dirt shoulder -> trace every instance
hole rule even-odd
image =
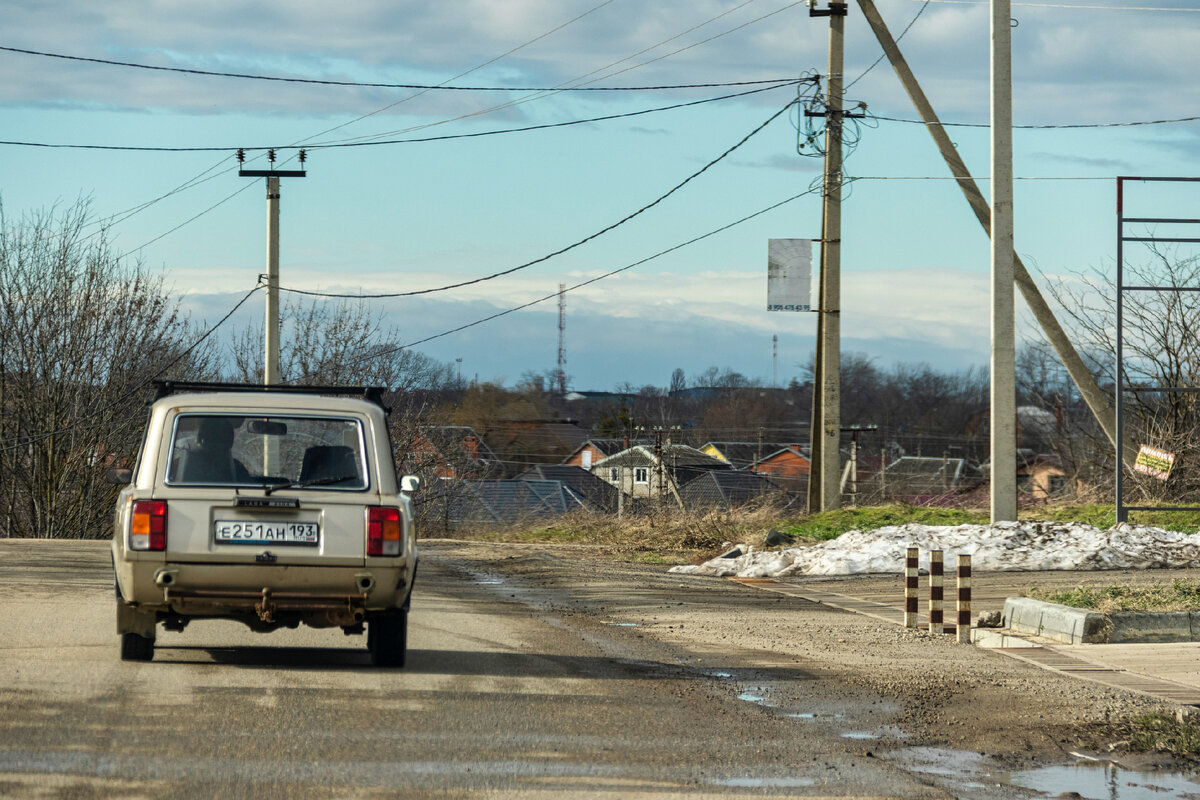
[[[422,554],[471,575],[503,579],[512,596],[543,613],[557,614],[576,626],[658,643],[692,655],[732,652],[759,654],[763,662],[784,659],[820,683],[821,700],[781,685],[763,689],[780,695],[772,705],[794,715],[836,715],[839,699],[874,697],[879,714],[866,720],[874,733],[863,747],[877,752],[900,747],[936,747],[985,754],[1013,767],[1061,761],[1074,751],[1119,758],[1123,764],[1144,767],[1180,766],[1170,757],[1128,753],[1118,721],[1149,711],[1173,711],[1175,707],[1143,696],[1055,674],[998,653],[814,603],[758,590],[721,579],[674,575],[666,567],[618,563],[602,548],[580,545],[520,545],[428,540],[421,542]]]

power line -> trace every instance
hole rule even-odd
[[[468,134],[455,136],[437,137],[427,137],[423,139],[411,141],[432,141],[444,139],[463,138],[470,136],[495,135],[499,133],[516,132],[520,132],[528,130],[536,130],[545,128],[562,127],[567,125],[580,124],[591,121],[602,121],[611,119],[615,119],[627,116],[631,117],[654,112],[660,110],[672,110],[676,108],[684,107],[722,99],[727,99],[772,89],[787,85],[792,85],[796,81],[789,79],[778,82],[770,82],[770,85],[762,88],[752,89],[746,92],[732,94],[717,98],[713,98],[685,103],[678,104],[660,109],[645,110],[638,112],[631,112],[627,114],[609,115],[588,120],[578,120],[540,126],[528,126],[522,129],[513,129],[506,131],[483,132],[476,134]],[[463,72],[443,82],[439,86],[445,86],[445,84],[476,71],[493,63],[565,27],[612,2],[612,0],[604,0],[604,2],[556,27],[516,47],[477,66]],[[217,176],[216,175],[210,176],[201,180],[202,177],[220,164],[218,163],[204,172],[199,176],[190,180],[173,190],[161,196],[132,209],[113,215],[114,217],[124,215],[120,221],[123,221],[159,201],[198,184]],[[135,252],[176,231],[209,212],[231,199],[243,189],[230,195],[207,209],[192,217],[184,222],[152,240],[142,245],[131,252]],[[382,109],[378,109],[370,114],[361,116],[350,122],[328,129],[321,134],[317,134],[308,138],[290,147],[298,148],[303,141],[311,140],[317,136],[330,132],[351,123],[359,121],[388,108],[393,107],[406,100],[419,96],[423,91],[417,94],[409,97],[386,106]],[[106,149],[139,150],[164,151],[173,152],[184,151],[184,148],[135,148],[127,147],[113,148],[94,146],[78,146],[83,149]],[[685,33],[703,26],[753,1],[754,0],[745,0],[745,2],[711,18],[704,23],[689,29]],[[51,147],[71,147],[71,145],[54,145],[47,143],[34,143],[8,142],[6,144],[30,146]],[[362,146],[366,144],[387,144],[391,142],[373,142],[369,143],[355,142],[348,142],[344,146]],[[317,145],[323,149],[327,149],[337,143],[332,143],[327,145]],[[757,82],[741,82],[743,83],[731,85],[753,85]],[[728,34],[733,31],[727,31],[713,38],[719,38],[719,36]],[[264,148],[267,149],[289,149],[289,147],[279,147],[277,148]],[[779,12],[777,11],[759,18],[759,20],[771,15]],[[670,41],[682,34],[679,34],[664,41]],[[637,56],[637,52],[634,55],[622,60],[626,60]],[[598,89],[601,88],[611,89],[614,87],[594,87]],[[503,104],[494,108],[502,108],[508,104]],[[677,88],[687,88],[682,84]],[[223,150],[236,148],[219,148]],[[13,50],[13,48],[0,48],[3,49]],[[488,113],[486,112],[475,112],[477,113]],[[757,20],[753,20],[750,22],[756,22]],[[0,142],[1,145],[6,142]]]
[[[1103,5],[1082,5],[1028,2],[1014,2],[1010,5],[1034,8],[1047,8],[1079,10],[1143,11],[1164,12],[1200,12],[1200,8],[1190,7],[1154,7]],[[913,0],[924,2],[934,2],[947,4],[970,5],[988,5],[988,0]]]
[[[1125,122],[1061,124],[1042,124],[1014,125],[1014,129],[1039,130],[1072,129],[1091,129],[1129,127],[1182,123],[1200,120],[1200,116],[1190,116],[1188,117]],[[920,120],[882,116],[871,114],[871,118],[876,120],[921,125],[933,124]],[[986,128],[990,127],[989,123],[940,122],[943,127]]]
[[[238,189],[212,205],[158,236],[127,252],[123,255],[135,253],[177,231],[214,210],[253,186],[253,183],[245,183]],[[147,202],[144,207],[154,203],[181,190],[177,189],[155,200]],[[284,165],[297,158],[297,153],[281,162],[280,166]],[[207,180],[218,176],[210,176]],[[189,188],[188,184],[183,185]]]
[[[902,40],[928,7],[930,0],[923,0],[923,4],[908,24],[895,39],[896,44]],[[846,91],[860,81],[886,58],[886,53],[882,53],[878,58],[852,81],[844,87],[843,91]]]
[[[333,293],[280,287],[281,291],[310,296],[336,298],[376,299],[415,296],[450,290],[484,282],[516,272],[546,261],[570,251],[615,229],[659,204],[728,156],[743,145],[791,107],[796,101],[792,100],[749,133],[714,159],[654,200],[619,220],[580,240],[540,257],[508,269],[485,276],[438,287],[397,293],[363,294]]]
[[[312,150],[334,148],[371,146],[413,143],[422,143],[535,131],[628,118],[742,97],[786,87],[795,86],[804,79],[790,79],[779,83],[735,93],[648,109],[556,123],[548,123],[500,130],[404,139],[365,141],[349,141],[327,144],[318,143],[310,145],[306,148]]]
[[[115,145],[97,145],[16,141],[0,141],[0,145],[35,147],[57,149],[75,149],[136,152],[231,152],[241,149],[248,152],[273,150],[280,151],[306,149],[311,150],[421,143],[527,132],[628,118],[727,100],[796,85],[804,79],[788,79],[774,84],[745,91],[636,111],[561,122],[463,134],[457,134],[429,137],[375,141],[351,141],[322,144],[269,146],[216,146],[182,147]]]
[[[252,296],[263,287],[261,281],[242,298],[215,324],[210,327],[189,346],[155,372],[134,385],[108,404],[78,418],[73,422],[55,430],[23,437],[19,443],[0,447],[0,452],[9,452],[76,429],[86,422],[109,412],[146,387],[154,380],[165,373],[190,354],[205,341],[235,313]]]
[[[744,0],[743,2],[694,26],[635,53],[576,77],[562,82],[556,86],[519,99],[511,100],[449,119],[396,131],[355,137],[345,141],[358,141],[411,132],[468,118],[488,114],[544,98],[569,89],[578,89],[670,57],[687,50],[730,34],[748,25],[753,24],[798,4],[797,2],[710,37],[641,63],[635,64],[619,71],[601,74],[613,67],[659,47],[684,35],[707,25],[747,5],[755,0]],[[418,92],[374,111],[310,137],[306,141],[345,127],[420,96],[425,92]],[[471,70],[442,83],[447,83],[475,70]]]
[[[381,133],[375,133],[349,139],[348,142],[357,142],[362,139],[376,139],[386,136],[395,136],[396,133],[409,133],[415,131],[424,130],[424,128],[447,124],[455,121],[491,113],[500,110],[514,106],[521,103],[525,103],[555,94],[559,91],[563,89],[566,84],[575,83],[580,86],[577,82],[595,73],[595,71],[588,73],[580,78],[573,78],[557,85],[554,88],[543,91],[537,92],[532,96],[523,98],[519,101],[507,101],[488,108],[481,109],[471,113],[459,115],[447,120],[441,120],[424,125],[406,128],[406,130]],[[340,130],[377,114],[381,114],[387,110],[394,108],[402,104],[426,94],[426,90],[422,90],[406,97],[401,97],[400,100],[387,104],[381,108],[374,109],[372,112],[358,116],[352,120],[339,124],[301,140],[300,144],[305,143],[329,133]],[[601,6],[596,6],[595,8],[578,16],[559,26],[555,29],[535,38],[489,60],[464,72],[460,72],[456,76],[448,78],[438,85],[443,86],[489,65],[512,54],[525,47],[543,38],[552,32],[565,28],[565,26],[575,22]],[[607,2],[612,0],[606,0],[603,5],[607,5]],[[750,2],[753,0],[745,0],[742,5],[746,2]],[[715,19],[725,15],[719,14]],[[633,56],[629,56],[622,61],[627,60]],[[594,79],[587,83],[595,83]]]
[[[711,231],[665,249],[645,258],[566,288],[563,292],[573,291],[635,268],[656,259],[716,235],[820,190],[819,186],[813,187]],[[454,328],[393,348],[371,352],[369,357],[376,358],[409,349],[477,326],[558,297],[561,292],[555,292],[534,300],[476,320]],[[297,380],[319,377],[319,373],[301,376]],[[848,183],[859,179],[851,178]]]
[[[783,79],[771,79],[682,84],[611,87],[584,86],[572,87],[486,86],[453,86],[442,84],[423,84],[345,81],[284,77],[257,74],[225,72],[160,66],[24,49],[0,45],[0,51],[42,57],[138,69],[215,77],[289,83],[365,88],[409,89],[431,91],[496,92],[543,92],[578,91],[611,92],[675,90],[705,88],[716,88],[776,83]],[[483,65],[487,65],[505,56],[501,55]]]
[[[603,0],[599,4],[550,30],[516,47],[512,48],[506,52],[443,82],[443,85],[451,81],[469,74],[493,63],[513,53],[518,51],[531,44],[562,29],[597,10],[610,4],[614,0]],[[148,202],[126,214],[121,221],[125,220],[144,209],[163,199],[187,188],[190,188],[216,176],[216,175],[200,180],[207,172],[219,166],[220,162],[218,164],[174,190],[161,197]],[[182,223],[161,236],[152,241],[157,241],[167,235],[181,228],[227,201],[242,190],[238,191],[197,215]],[[330,132],[351,123],[343,123],[343,124],[327,130],[324,133]],[[354,122],[365,118],[371,114],[368,114],[351,121]],[[393,107],[399,103],[393,103],[385,108]],[[420,96],[423,92],[415,95],[411,95],[409,99],[412,97]],[[239,162],[240,156],[242,151],[239,151]],[[147,245],[143,245],[139,250]],[[316,137],[310,136],[309,139]]]
[[[233,156],[227,156],[192,178],[159,196],[122,211],[111,214],[107,217],[96,220],[94,224],[104,228],[124,222],[161,201],[213,179],[219,177],[230,169],[210,175]]]
[[[990,180],[989,175],[980,177],[966,175],[962,176],[855,176],[854,180],[875,181],[957,181],[971,179],[982,182]],[[1034,181],[1107,181],[1111,182],[1115,179],[1111,176],[1015,176],[1013,180]]]

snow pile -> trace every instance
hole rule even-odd
[[[919,547],[922,568],[927,569],[928,551],[942,549],[947,572],[953,571],[956,555],[971,554],[974,571],[1086,570],[1200,567],[1200,534],[1189,535],[1160,528],[1123,523],[1106,530],[1077,522],[1005,522],[988,525],[932,526],[913,524],[883,527],[872,531],[854,530],[820,544],[775,551],[752,552],[735,558],[717,558],[697,566],[681,566],[670,569],[674,573],[727,577],[781,577],[795,574],[826,575],[903,572],[907,547]]]

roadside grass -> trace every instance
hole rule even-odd
[[[1114,724],[1112,734],[1121,737],[1131,750],[1139,752],[1168,753],[1179,758],[1194,761],[1200,756],[1200,722],[1187,716],[1181,719],[1171,715],[1156,712],[1138,715]]]
[[[599,555],[629,562],[674,565],[703,560],[718,554],[726,542],[748,542],[760,547],[768,531],[777,528],[783,512],[772,506],[746,507],[732,511],[715,510],[702,513],[684,513],[677,510],[627,516],[619,520],[614,516],[579,512],[558,517],[550,525],[544,520],[530,520],[507,526],[475,526],[444,532],[425,531],[426,536],[493,542],[590,545]]]
[[[1123,585],[1091,586],[1082,585],[1065,589],[1047,589],[1034,586],[1026,588],[1023,592],[1024,596],[1048,602],[1107,613],[1132,611],[1151,612],[1182,611],[1200,611],[1200,579],[1186,579],[1176,578],[1170,585],[1140,586]]]
[[[1021,519],[1056,521],[1073,521],[1089,524],[1101,529],[1106,529],[1115,525],[1115,510],[1113,504],[1056,504],[1023,509],[1018,513]],[[1142,525],[1153,526],[1189,534],[1200,531],[1200,512],[1144,511],[1130,512],[1130,522]]]
[[[803,516],[795,521],[782,521],[778,527],[781,531],[809,541],[821,541],[833,539],[850,530],[870,530],[886,526],[907,524],[940,525],[982,524],[988,522],[988,512],[981,510],[967,510],[954,508],[928,507],[897,503],[849,508]]]
[[[988,510],[921,506],[897,503],[841,509],[809,515],[769,505],[752,505],[729,511],[685,512],[673,508],[647,514],[628,515],[619,520],[614,516],[577,512],[548,521],[532,519],[504,526],[477,525],[446,532],[437,531],[433,525],[423,528],[426,536],[494,542],[589,545],[604,556],[632,562],[671,565],[696,562],[717,555],[725,542],[750,544],[760,549],[768,532],[776,530],[794,537],[799,546],[833,539],[850,530],[867,530],[908,523],[949,526],[988,523]],[[1097,504],[1060,504],[1023,508],[1019,515],[1022,520],[1077,521],[1108,529],[1114,524],[1114,507]],[[1200,513],[1136,512],[1133,521],[1188,533],[1200,531]]]

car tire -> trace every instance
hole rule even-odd
[[[121,659],[127,661],[151,661],[153,658],[155,641],[135,633],[121,634]]]
[[[390,667],[399,668],[405,666],[407,638],[407,608],[403,608],[390,615],[371,620],[368,624],[367,642],[373,666]]]

